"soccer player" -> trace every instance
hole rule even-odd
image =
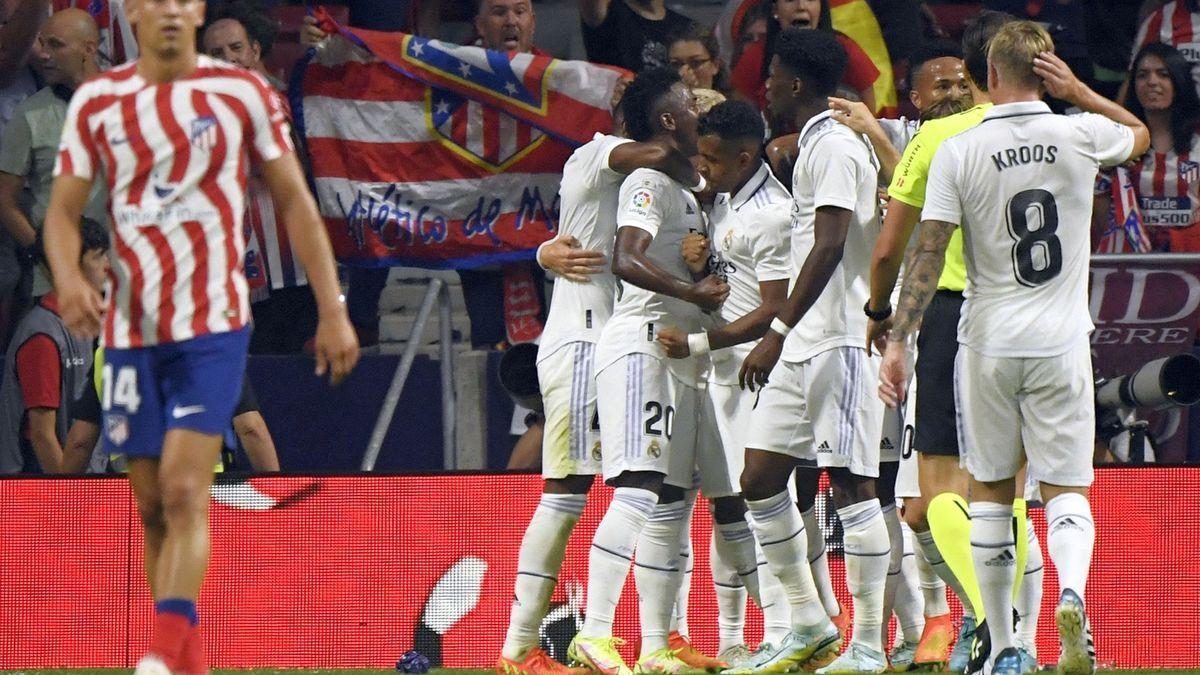
[[[994,105],[979,125],[945,141],[931,167],[918,251],[905,281],[881,370],[880,396],[891,406],[901,401],[909,370],[903,345],[934,294],[951,235],[961,226],[968,280],[954,378],[965,467],[970,474],[972,556],[987,616],[1010,617],[1016,570],[1012,503],[1016,488],[1015,477],[1026,459],[1046,501],[1049,553],[1058,570],[1062,591],[1055,614],[1062,645],[1059,673],[1094,672],[1094,653],[1084,607],[1084,592],[1095,534],[1086,492],[1092,480],[1093,384],[1088,334],[1092,328],[1087,302],[1091,186],[1099,166],[1111,166],[1141,155],[1149,145],[1149,132],[1135,116],[1087,88],[1055,54],[1051,36],[1038,24],[1021,21],[1002,26],[988,47],[988,83]],[[993,674],[1018,675],[1023,670],[1011,622],[997,619],[989,624]],[[1046,92],[1094,115],[1055,116],[1041,99]]]
[[[701,489],[712,504],[714,521],[711,564],[718,603],[719,658],[731,665],[741,665],[748,653],[743,634],[747,590],[768,615],[777,600],[782,611],[786,606],[786,598],[763,598],[759,588],[754,540],[746,519],[746,506],[740,488],[746,433],[756,395],[737,386],[740,363],[767,330],[786,294],[791,265],[788,253],[788,235],[791,219],[791,196],[760,158],[766,129],[760,114],[748,102],[732,101],[717,105],[701,118],[699,133],[699,168],[717,194],[710,215],[711,238],[689,233],[683,255],[693,273],[704,271],[711,255],[713,272],[730,286],[730,295],[719,311],[720,326],[688,335],[676,327],[664,327],[656,337],[671,358],[701,357],[709,353],[711,361],[699,422],[697,457]]]
[[[557,274],[548,319],[539,344],[538,375],[546,417],[542,446],[543,495],[521,542],[509,628],[496,668],[498,674],[564,673],[567,668],[553,661],[538,645],[539,630],[555,586],[570,535],[583,510],[587,494],[600,467],[594,360],[597,339],[612,313],[617,281],[607,265],[615,235],[619,189],[626,176],[639,168],[655,168],[699,189],[700,180],[689,159],[670,145],[654,141],[639,142],[616,135],[596,134],[593,140],[575,151],[564,167],[560,193],[561,213],[557,237],[539,247],[538,263]]]
[[[628,675],[629,669],[617,652],[612,627],[614,611],[636,550],[635,576],[638,590],[642,641],[638,670],[679,673],[692,669],[668,647],[669,624],[681,574],[679,565],[680,535],[685,510],[684,491],[691,488],[694,467],[699,359],[667,360],[654,338],[664,325],[675,325],[691,333],[701,325],[701,310],[716,311],[728,293],[728,286],[714,275],[694,280],[681,255],[681,242],[688,232],[705,232],[703,215],[691,190],[661,172],[641,168],[628,176],[620,191],[612,269],[618,280],[613,315],[601,331],[595,358],[603,478],[615,488],[614,498],[595,534],[590,552],[586,620],[567,652],[573,661],[609,675]],[[694,99],[675,70],[653,69],[645,71],[627,89],[623,101],[627,133],[637,141],[657,140],[689,156],[696,153],[697,116]]]
[[[741,483],[756,534],[770,568],[785,586],[793,611],[793,630],[778,649],[751,668],[761,672],[789,671],[837,652],[843,641],[819,599],[808,561],[804,523],[786,488],[793,469],[803,461],[829,470],[839,517],[843,525],[848,585],[854,598],[853,641],[844,654],[817,672],[881,672],[888,666],[882,648],[882,599],[891,545],[876,492],[883,407],[874,405],[870,391],[875,374],[857,331],[866,329],[860,306],[865,303],[867,262],[878,233],[877,166],[868,140],[832,120],[826,99],[834,92],[846,63],[845,52],[831,35],[820,31],[789,30],[781,34],[768,81],[768,98],[775,118],[791,118],[801,131],[793,181],[792,259],[796,277],[791,292],[765,336],[744,360],[738,379],[752,388],[764,386],[752,416]]]
[[[195,35],[204,18],[205,3],[194,0],[137,0],[126,7],[136,27],[142,58],[91,79],[77,90],[68,109],[45,227],[48,257],[63,319],[75,332],[92,337],[102,331],[107,360],[102,399],[105,451],[129,456],[130,478],[144,528],[146,574],[157,609],[151,644],[135,670],[138,675],[207,672],[195,605],[209,556],[208,510],[213,471],[241,386],[249,334],[248,292],[240,264],[244,247],[242,232],[248,154],[259,164],[312,282],[321,315],[316,338],[316,373],[340,381],[354,366],[359,351],[340,296],[330,244],[292,149],[281,100],[260,76],[196,53]],[[92,183],[102,174],[109,194],[114,246],[108,301],[82,277],[77,264],[80,252],[79,218]]]

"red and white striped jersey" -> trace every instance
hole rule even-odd
[[[1188,0],[1171,0],[1151,14],[1143,23],[1134,42],[1134,55],[1147,44],[1161,42],[1176,48],[1192,63],[1200,63],[1200,11],[1191,11],[1192,2]]]
[[[104,345],[119,349],[183,341],[197,336],[241,329],[249,323],[249,293],[242,266],[246,244],[243,232],[249,160],[270,161],[292,150],[285,110],[277,94],[261,76],[202,55],[193,74],[161,85],[143,80],[133,62],[98,76],[78,88],[68,108],[55,175],[73,175],[90,181],[102,174],[107,184],[114,238]]]
[[[1195,252],[1200,241],[1200,234],[1192,233],[1200,219],[1200,135],[1193,135],[1192,145],[1188,153],[1178,154],[1172,150],[1165,153],[1150,151],[1131,167],[1130,171],[1143,221],[1154,249],[1178,252]]]

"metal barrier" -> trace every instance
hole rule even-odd
[[[399,399],[424,335],[425,329],[435,302],[439,304],[439,350],[440,354],[443,442],[443,468],[449,470],[457,468],[455,428],[456,412],[456,400],[454,386],[454,355],[451,319],[451,300],[449,288],[442,279],[434,278],[429,282],[415,321],[373,429],[361,466],[362,471],[373,471],[388,429],[392,422]]]

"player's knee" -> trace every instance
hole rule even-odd
[[[149,537],[165,532],[166,523],[164,515],[162,502],[158,501],[139,501],[137,506],[139,518],[144,529]]]
[[[550,494],[587,494],[594,482],[594,476],[590,475],[570,475],[564,478],[549,478],[545,480],[544,487],[544,492]]]
[[[905,523],[915,531],[926,531],[929,529],[927,517],[927,505],[924,499],[906,499],[902,515]]]
[[[840,508],[876,498],[875,483],[874,479],[853,474],[848,469],[830,469],[831,495],[835,505]]]
[[[686,496],[686,490],[677,486],[667,484],[663,484],[659,493],[659,504],[668,504],[680,502],[684,500]]]
[[[756,501],[766,499],[773,496],[786,489],[786,478],[782,481],[765,467],[747,465],[740,478],[740,485],[743,496],[748,500]]]
[[[712,505],[712,512],[714,520],[720,524],[728,524],[741,522],[745,520],[746,507],[744,499],[734,496],[732,497],[724,497],[713,500]]]
[[[209,498],[209,483],[204,478],[184,475],[177,475],[162,480],[161,486],[162,492],[162,509],[164,516],[167,520],[182,517],[190,517],[206,512]]]

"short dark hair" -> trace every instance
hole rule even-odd
[[[227,0],[210,13],[210,19],[202,29],[206,31],[211,25],[220,20],[229,19],[236,21],[242,25],[250,39],[260,45],[261,59],[266,59],[270,53],[279,29],[279,25],[265,10],[260,3],[255,0]]]
[[[111,245],[108,229],[96,221],[83,216],[80,225],[80,234],[82,243],[80,251],[81,256],[89,251],[98,250],[104,252],[108,251]],[[30,254],[34,261],[40,263],[46,263],[44,243],[44,229],[38,229],[34,243],[30,249]]]
[[[962,39],[962,51],[966,70],[971,79],[980,90],[987,91],[988,69],[987,59],[989,43],[1002,26],[1016,18],[1005,12],[984,10],[966,26]]]
[[[912,82],[916,75],[928,62],[942,58],[954,58],[962,60],[963,56],[960,46],[948,40],[936,40],[919,47],[913,51],[909,58],[910,65],[908,78],[911,89]]]
[[[762,144],[766,134],[765,124],[759,111],[747,102],[739,100],[729,100],[712,107],[699,121],[699,136],[712,134],[718,136],[723,140],[744,140]]]
[[[807,29],[787,29],[780,34],[775,53],[780,58],[780,63],[802,80],[810,96],[826,97],[833,94],[844,75],[848,59],[846,51],[832,33],[824,31]]]
[[[658,110],[661,100],[670,93],[673,86],[682,81],[678,71],[665,67],[655,67],[641,71],[627,88],[621,101],[627,136],[636,141],[647,141],[658,132],[652,121]]]

